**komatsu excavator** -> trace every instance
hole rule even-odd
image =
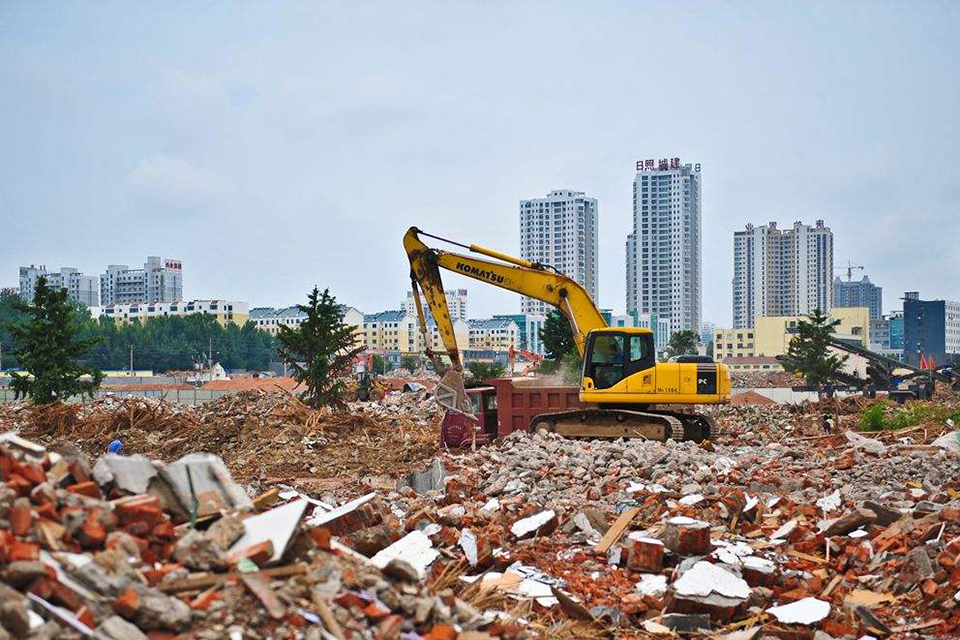
[[[567,437],[604,438],[634,437],[662,441],[669,439],[701,441],[710,437],[711,423],[707,417],[691,411],[691,405],[726,403],[730,397],[730,370],[722,363],[657,363],[653,332],[649,328],[608,327],[600,311],[580,284],[548,265],[535,263],[471,244],[462,244],[410,228],[402,240],[410,262],[413,296],[425,345],[430,345],[420,292],[425,296],[451,364],[435,390],[437,399],[446,410],[473,415],[464,387],[462,365],[440,275],[441,268],[542,301],[558,309],[569,322],[583,365],[579,397],[585,408],[538,415],[530,429],[544,428]],[[420,238],[427,237],[454,245],[492,260],[430,248]],[[427,350],[438,372],[447,368],[440,358],[443,354]]]

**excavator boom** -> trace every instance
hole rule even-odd
[[[422,308],[420,291],[426,300],[435,321],[446,353],[451,360],[450,369],[442,376],[436,396],[443,407],[470,415],[471,411],[463,383],[463,369],[440,273],[441,268],[540,300],[557,308],[569,321],[577,348],[582,357],[585,349],[587,335],[591,330],[608,326],[585,290],[574,280],[547,267],[475,245],[464,245],[425,233],[412,226],[405,234],[403,242],[411,267],[411,281],[418,319],[425,344],[430,344],[426,320]],[[427,246],[421,239],[421,235],[441,240],[494,260],[435,249]],[[439,356],[428,348],[428,354],[438,371],[441,370]]]

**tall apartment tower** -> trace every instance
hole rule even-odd
[[[595,198],[587,197],[584,192],[568,190],[556,190],[550,192],[547,197],[520,201],[520,255],[524,259],[549,265],[573,279],[584,287],[594,301],[598,301],[598,204]],[[521,301],[521,314],[546,315],[550,309],[541,301],[525,297]]]
[[[865,274],[860,281],[849,280],[845,281],[836,276],[833,282],[833,307],[867,307],[870,311],[870,320],[879,322],[882,318],[882,288],[872,283]]]
[[[124,265],[109,265],[106,271],[100,277],[100,289],[101,305],[106,306],[117,304],[133,304],[155,302],[170,302],[183,300],[182,262],[178,259],[165,259],[155,256],[149,256],[142,269],[131,269]]]
[[[447,303],[451,319],[467,321],[468,317],[468,308],[467,303],[468,289],[458,289],[456,290],[445,290],[444,293]],[[405,300],[401,301],[401,310],[410,314],[416,314],[416,307],[414,300],[412,291],[408,291]],[[433,317],[428,304],[421,294],[421,304],[426,318]]]
[[[84,276],[79,270],[69,267],[64,267],[58,271],[47,271],[46,267],[30,265],[19,267],[19,279],[20,283],[19,294],[26,302],[33,302],[37,281],[42,276],[46,278],[49,287],[67,289],[69,298],[87,307],[95,307],[99,305],[99,300],[96,276]]]
[[[734,233],[733,328],[753,328],[756,318],[767,316],[795,316],[809,314],[818,309],[828,313],[833,306],[833,234],[821,219],[812,226],[796,222],[791,229],[779,230],[775,222],[756,227],[749,223],[745,229]]]
[[[682,164],[679,158],[639,161],[633,184],[633,232],[626,237],[626,308],[628,313],[651,314],[670,320],[672,331],[691,330],[699,334],[702,310],[701,279],[701,179],[700,165]]]

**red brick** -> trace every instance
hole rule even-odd
[[[665,545],[673,551],[680,555],[708,555],[712,550],[712,544],[710,538],[710,525],[705,522],[684,518],[672,518],[667,521],[663,535]]]
[[[11,473],[6,485],[19,496],[28,496],[33,486],[30,482],[18,474],[14,473]]]
[[[176,633],[165,631],[157,630],[153,630],[146,633],[149,640],[176,640],[180,637]]]
[[[102,498],[99,488],[95,482],[91,481],[84,482],[81,482],[67,487],[66,490],[72,493],[98,499]]]
[[[86,472],[82,463],[77,460],[75,460],[68,463],[68,470],[76,483],[84,483],[90,481],[90,477]]]
[[[400,636],[404,619],[398,615],[390,615],[382,620],[378,625],[375,636],[377,640],[397,640]]]
[[[58,514],[55,506],[49,502],[45,502],[36,508],[38,517],[54,521],[59,521],[59,514]]]
[[[19,475],[28,481],[33,485],[38,485],[46,481],[46,475],[41,466],[35,463],[21,463],[19,466]]]
[[[309,531],[310,536],[315,544],[318,548],[327,551],[331,550],[331,533],[328,529],[321,527],[311,528]]]
[[[658,573],[662,570],[663,564],[664,546],[660,541],[651,539],[645,539],[641,540],[629,540],[627,552],[627,568],[633,571],[648,573]]]
[[[14,540],[11,544],[9,550],[8,558],[10,562],[21,561],[34,561],[39,560],[39,553],[40,549],[38,545],[30,543]]]
[[[137,612],[139,605],[139,599],[138,595],[134,589],[128,588],[115,599],[113,603],[114,611],[121,616],[128,619],[133,617]]]
[[[136,522],[143,522],[152,527],[159,523],[164,517],[159,498],[152,496],[146,496],[146,498],[118,504],[116,510],[120,525],[126,525]]]
[[[106,532],[100,522],[95,518],[89,518],[81,528],[79,535],[79,541],[82,547],[89,548],[102,548],[106,539]]]
[[[91,628],[97,627],[90,609],[86,606],[82,606],[79,610],[75,612],[75,615],[80,622]]]
[[[222,594],[221,592],[215,589],[210,589],[203,592],[190,602],[189,605],[192,609],[206,611],[212,603],[221,598]]]
[[[229,564],[235,564],[244,559],[248,559],[260,566],[271,559],[274,552],[273,546],[271,541],[267,540],[232,554],[228,560]]]
[[[424,637],[424,640],[455,640],[458,634],[452,626],[448,624],[436,624],[431,629],[429,633]]]
[[[153,527],[150,532],[153,537],[161,539],[172,540],[177,538],[176,530],[172,523],[168,520],[160,522]]]
[[[32,522],[32,507],[29,501],[25,498],[18,498],[11,509],[9,515],[12,533],[17,536],[25,536],[30,530]]]
[[[65,585],[59,582],[52,582],[52,592],[50,598],[52,602],[72,611],[77,611],[81,608],[82,604],[76,594],[69,588]]]
[[[362,613],[368,618],[375,621],[383,619],[390,614],[390,610],[386,608],[382,605],[376,602],[372,602],[365,606]]]

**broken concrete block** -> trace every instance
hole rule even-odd
[[[700,614],[684,614],[672,613],[663,615],[660,620],[660,624],[675,633],[696,633],[704,631],[709,631],[711,627],[709,616]]]
[[[712,544],[710,540],[710,527],[709,523],[684,516],[677,516],[667,520],[664,528],[663,541],[667,548],[681,555],[708,555],[712,550]]]
[[[47,577],[48,573],[45,565],[39,561],[17,561],[9,564],[3,572],[2,576],[4,581],[14,587],[18,588],[22,588],[29,585],[39,578]]]
[[[718,621],[728,621],[739,607],[750,597],[751,588],[744,580],[720,567],[705,561],[698,561],[672,585],[672,598],[667,611],[681,613],[698,613],[705,614]]]
[[[903,568],[903,578],[908,581],[913,582],[918,582],[929,577],[933,576],[935,572],[929,556],[924,546],[920,546],[913,549],[906,555]]]
[[[663,568],[664,543],[652,538],[642,537],[627,540],[627,556],[626,565],[629,570],[646,573],[659,573]]]
[[[410,487],[417,495],[422,495],[430,491],[442,491],[444,478],[449,474],[444,470],[440,459],[436,458],[421,472],[412,472],[402,479],[397,482],[396,489],[399,491],[406,487]]]
[[[863,502],[860,506],[873,512],[876,516],[874,524],[885,527],[889,526],[900,519],[903,515],[900,511],[888,507],[876,501],[869,500]]]
[[[139,454],[128,456],[109,453],[97,460],[92,472],[93,479],[103,488],[115,488],[123,495],[134,495],[146,493],[153,479],[158,476],[157,469],[149,458]]]
[[[113,615],[102,622],[100,626],[95,630],[100,633],[109,638],[116,640],[148,640],[148,637],[134,625],[128,622],[119,616]]]
[[[174,557],[176,561],[191,569],[199,571],[208,571],[224,568],[227,564],[224,552],[215,540],[198,531],[190,531],[177,542],[174,548]]]
[[[383,571],[384,574],[402,581],[413,583],[419,582],[420,576],[418,572],[410,563],[398,558],[393,558],[384,566]]]
[[[228,550],[234,543],[242,537],[245,532],[245,527],[241,518],[235,515],[229,515],[221,518],[216,521],[209,527],[205,533],[205,537],[213,541],[216,547],[224,551]]]
[[[191,453],[172,463],[166,465],[159,470],[159,475],[169,486],[183,509],[188,513],[193,509],[195,499],[200,503],[198,515],[202,516],[216,513],[220,508],[231,507],[240,510],[252,510],[253,505],[251,500],[240,486],[236,484],[222,460],[216,455],[204,453]]]
[[[133,619],[139,628],[147,631],[160,630],[178,632],[185,630],[191,622],[191,608],[181,600],[167,595],[154,588],[135,583],[133,589],[137,592],[138,600]]]
[[[511,532],[518,540],[529,535],[541,535],[549,533],[556,527],[557,522],[556,513],[551,508],[537,513],[531,516],[515,521],[511,527]]]
[[[822,533],[828,537],[839,535],[844,535],[861,527],[872,523],[876,521],[877,517],[876,513],[868,509],[858,507],[847,512],[839,518],[830,523]]]

